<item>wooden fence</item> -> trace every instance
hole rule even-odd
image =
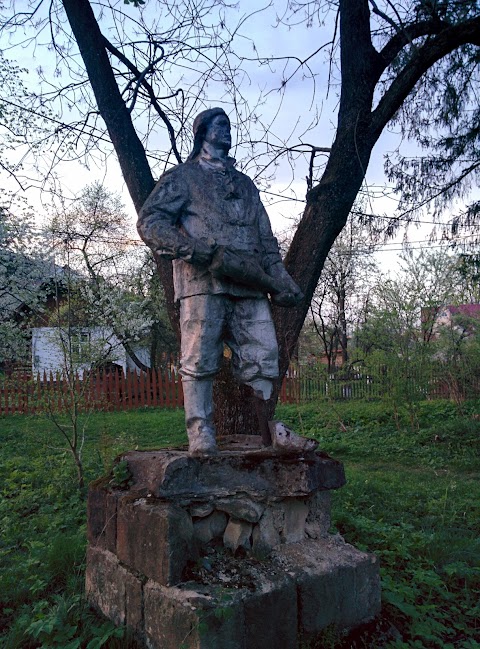
[[[77,376],[70,381],[57,374],[30,375],[14,374],[0,381],[0,414],[30,413],[54,411],[59,412],[77,408],[81,410],[125,410],[148,406],[174,408],[183,406],[183,394],[181,377],[172,365],[166,368],[138,374],[134,371],[90,371],[82,380]],[[339,374],[327,375],[322,367],[317,373],[310,368],[291,368],[283,381],[279,397],[280,403],[300,403],[318,400],[377,399],[393,396],[398,400],[447,398],[457,400],[480,396],[480,377],[464,377],[460,380],[444,371],[410,374],[399,381],[397,376],[384,372],[372,374],[356,374],[346,377]]]
[[[0,414],[25,413],[34,413],[44,411],[66,411],[74,407],[83,410],[125,410],[148,406],[175,408],[183,405],[183,394],[180,376],[168,368],[138,374],[134,371],[89,372],[81,381],[78,375],[68,380],[59,374],[45,373],[34,377],[26,375],[13,375],[0,384]]]

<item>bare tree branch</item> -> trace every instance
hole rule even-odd
[[[152,86],[146,81],[145,77],[148,72],[152,70],[157,63],[162,60],[164,54],[153,62],[141,73],[129,59],[104,37],[103,38],[106,48],[115,56],[134,74],[137,81],[137,88],[141,85],[146,89],[152,105],[155,109],[166,126],[168,133],[172,150],[178,163],[182,163],[183,161],[177,147],[176,136],[172,125],[166,114],[160,105],[156,97]],[[182,90],[177,90],[172,96],[179,94]],[[130,112],[133,108],[134,100],[131,105]]]

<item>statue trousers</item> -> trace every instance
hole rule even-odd
[[[180,372],[183,376],[198,379],[211,378],[220,370],[225,342],[232,353],[232,365],[234,376],[239,382],[247,384],[264,379],[270,381],[278,378],[278,349],[275,331],[272,319],[270,304],[267,298],[251,298],[235,297],[223,294],[204,294],[182,298],[180,303],[181,349],[181,367]]]

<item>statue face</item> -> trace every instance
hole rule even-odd
[[[214,147],[229,150],[231,146],[231,136],[230,123],[227,117],[223,115],[216,115],[207,127],[207,128],[204,140]]]

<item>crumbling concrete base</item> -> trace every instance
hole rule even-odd
[[[261,649],[297,649],[304,640],[314,638],[328,626],[347,631],[373,618],[380,611],[380,587],[378,563],[374,555],[364,553],[345,543],[339,535],[330,535],[330,490],[344,484],[343,466],[323,454],[315,452],[308,457],[285,458],[253,447],[251,441],[244,449],[237,439],[214,458],[191,458],[183,451],[134,452],[118,459],[129,463],[131,483],[113,486],[109,477],[90,486],[88,520],[89,547],[87,556],[86,591],[91,605],[118,625],[127,627],[139,646],[151,649]],[[212,475],[221,480],[218,487],[210,483]]]

